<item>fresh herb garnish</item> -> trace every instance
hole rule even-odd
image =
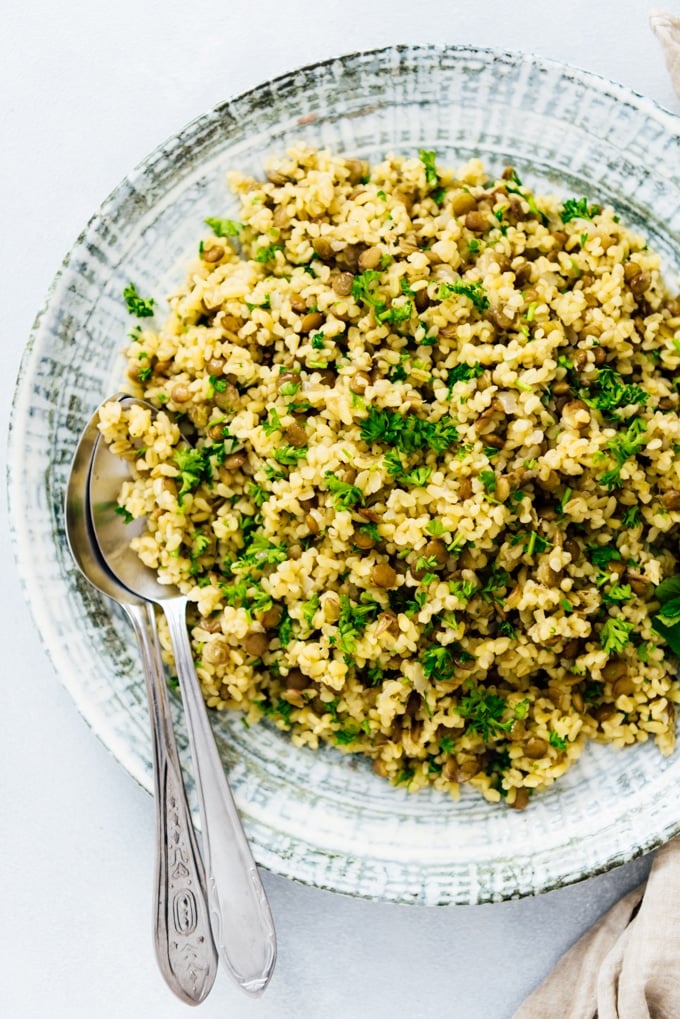
[[[599,370],[597,377],[589,390],[581,392],[585,402],[607,414],[613,417],[616,410],[635,404],[645,405],[649,397],[648,393],[640,387],[634,384],[627,384],[619,373],[606,365]]]
[[[415,487],[423,487],[429,482],[433,469],[430,465],[421,465],[410,469],[405,466],[396,450],[390,450],[384,457],[383,462],[385,467],[390,475],[394,477],[396,482],[406,484]]]
[[[300,459],[304,459],[307,454],[307,447],[295,447],[289,444],[285,444],[274,451],[273,455],[275,460],[279,463],[285,466],[295,466]]]
[[[404,414],[386,409],[381,410],[371,405],[367,417],[361,424],[361,438],[368,443],[381,443],[405,453],[411,453],[430,449],[440,454],[458,441],[457,429],[451,417],[444,417],[435,422],[422,419],[413,414]]]
[[[256,262],[265,264],[274,261],[276,256],[276,252],[284,250],[281,244],[272,244],[267,246],[258,248],[255,253],[255,260]]]
[[[115,509],[115,513],[119,515],[123,518],[125,524],[133,523],[134,517],[123,505],[118,505]]]
[[[610,616],[603,625],[600,632],[600,644],[607,654],[616,654],[623,650],[630,638],[631,633],[634,629],[634,624],[620,617]]]
[[[664,638],[676,657],[680,658],[680,574],[663,580],[656,588],[655,595],[660,603],[660,610],[652,619],[652,624],[655,630]]]
[[[205,223],[210,227],[214,234],[218,237],[237,238],[244,228],[242,224],[231,219],[210,217],[205,219]]]
[[[549,734],[549,744],[560,751],[566,750],[567,746],[567,740],[559,735],[552,729]]]
[[[433,645],[425,650],[422,654],[420,660],[423,667],[423,672],[426,677],[435,681],[448,681],[453,677],[455,670],[455,666],[451,652],[448,647],[440,645]]]
[[[601,212],[601,208],[596,205],[589,206],[587,198],[583,197],[582,199],[578,200],[574,198],[568,199],[564,203],[560,214],[563,224],[578,218],[585,219],[591,219]]]
[[[155,302],[153,298],[142,298],[139,294],[133,282],[123,289],[123,296],[126,302],[128,312],[139,318],[150,317],[154,315],[154,308]]]
[[[639,506],[636,505],[627,509],[622,519],[622,524],[624,527],[631,528],[637,527],[641,521],[641,514]]]
[[[425,169],[425,176],[426,184],[431,188],[438,187],[440,178],[436,166],[436,154],[434,151],[421,149],[419,152],[419,157]]]
[[[172,460],[179,471],[181,485],[178,495],[178,502],[181,507],[184,495],[193,491],[203,482],[210,482],[212,478],[212,468],[209,450],[187,449],[177,449]]]
[[[336,510],[349,510],[358,504],[363,506],[365,501],[364,494],[359,488],[347,482],[343,481],[331,472],[327,472],[324,476],[325,485],[328,492],[331,493]]]
[[[646,447],[647,441],[645,434],[646,424],[642,418],[633,418],[625,432],[621,432],[606,443],[615,461],[615,466],[601,475],[600,482],[603,486],[609,489],[622,486],[621,471],[626,461]]]
[[[503,732],[508,732],[512,726],[514,719],[504,721],[503,716],[506,709],[506,702],[504,698],[492,692],[483,690],[476,686],[471,686],[467,694],[461,698],[457,711],[468,723],[468,729],[479,734],[487,743],[491,737]]]
[[[449,370],[447,377],[447,386],[449,390],[449,395],[454,385],[459,382],[466,382],[478,377],[484,373],[485,369],[478,361],[471,365],[464,363],[459,363]]]
[[[362,603],[353,602],[347,595],[340,595],[340,612],[337,624],[338,634],[337,646],[349,657],[355,653],[357,640],[362,636],[368,624],[374,620],[381,608],[379,604],[373,601]]]
[[[437,293],[438,300],[443,301],[455,294],[466,296],[471,301],[478,312],[482,312],[488,309],[489,305],[489,301],[484,288],[480,281],[467,282],[461,280],[454,283],[445,282],[440,284]]]

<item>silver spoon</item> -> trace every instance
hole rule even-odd
[[[89,478],[92,455],[98,436],[97,413],[85,428],[77,446],[68,480],[65,502],[66,535],[75,562],[86,579],[102,593],[121,605],[131,622],[140,648],[150,712],[156,812],[156,849],[154,891],[154,944],[159,967],[169,987],[180,999],[189,1004],[198,1004],[204,1000],[213,986],[217,970],[217,957],[211,933],[204,871],[186,797],[171,719],[162,659],[152,607],[132,594],[111,575],[99,555],[89,520]]]
[[[269,905],[237,811],[217,749],[193,661],[186,620],[187,599],[175,587],[160,584],[155,573],[144,565],[130,547],[131,531],[117,511],[117,498],[123,481],[131,477],[127,462],[112,453],[100,436],[95,445],[90,476],[90,507],[94,533],[103,559],[112,573],[136,596],[160,606],[167,619],[183,701],[194,770],[203,835],[203,852],[207,876],[213,935],[220,957],[237,983],[250,994],[258,995],[265,989],[272,975],[276,957],[276,937]],[[126,407],[136,403],[157,414],[151,404],[120,394],[116,399]]]

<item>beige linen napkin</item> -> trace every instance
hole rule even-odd
[[[680,1019],[680,838],[676,838],[657,852],[647,882],[624,897],[566,953],[546,979],[517,1010],[512,1019]]]
[[[676,93],[680,98],[680,16],[676,16],[664,11],[652,10],[649,16],[650,26],[660,42],[663,50],[666,63]]]

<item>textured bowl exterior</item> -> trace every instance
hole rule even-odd
[[[9,461],[10,514],[19,570],[40,633],[58,674],[93,730],[139,783],[152,790],[148,715],[137,652],[123,616],[79,578],[64,537],[63,500],[66,479],[77,438],[96,405],[118,387],[123,367],[122,348],[131,323],[120,294],[129,281],[159,299],[180,283],[206,217],[235,215],[236,207],[225,187],[225,173],[234,168],[260,175],[265,157],[299,141],[367,158],[434,148],[441,162],[456,165],[478,154],[495,173],[511,161],[524,181],[536,189],[608,201],[662,253],[668,269],[680,266],[680,121],[647,100],[591,74],[528,56],[457,47],[401,47],[347,56],[294,72],[213,109],[155,150],[103,203],[69,253],[39,314],[23,360],[13,408]],[[601,872],[659,845],[680,831],[680,754],[664,760],[650,744],[623,751],[591,746],[571,772],[523,813],[488,804],[467,790],[458,803],[432,791],[409,795],[374,776],[367,762],[327,749],[316,753],[293,748],[286,736],[267,724],[246,729],[237,715],[215,716],[215,733],[257,862],[274,872],[319,887],[380,900],[428,905],[492,901],[540,892]],[[175,723],[186,756],[181,706],[174,701]]]

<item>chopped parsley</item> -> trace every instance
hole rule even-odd
[[[374,620],[381,608],[379,604],[371,600],[364,603],[355,603],[346,595],[340,595],[340,612],[337,624],[338,636],[337,645],[348,657],[356,652],[356,642],[363,634],[368,624]]]
[[[641,522],[641,514],[639,506],[635,504],[635,506],[628,508],[622,518],[622,524],[624,527],[631,528],[637,527]]]
[[[449,585],[450,593],[461,601],[466,602],[477,592],[477,586],[475,582],[467,580],[450,580]]]
[[[271,245],[258,248],[255,253],[255,260],[256,262],[265,264],[274,261],[276,257],[276,252],[284,250],[281,244],[272,244]]]
[[[634,384],[627,384],[619,373],[606,365],[600,369],[596,379],[588,391],[582,392],[585,402],[611,416],[616,416],[614,412],[622,408],[635,404],[645,405],[650,395],[642,388]]]
[[[548,540],[535,531],[525,533],[517,534],[510,540],[512,545],[522,544],[526,554],[530,556],[543,553],[551,548],[553,543]]]
[[[633,418],[625,432],[621,432],[607,442],[607,446],[611,453],[615,462],[615,466],[602,474],[599,482],[608,489],[622,486],[621,471],[625,463],[646,447],[647,441],[645,434],[647,424],[640,418]]]
[[[260,570],[270,565],[277,565],[287,559],[288,549],[284,542],[277,543],[272,541],[259,531],[254,531],[249,537],[249,542],[239,557],[232,565],[232,572],[239,572],[243,570],[255,569]]]
[[[495,472],[489,469],[480,471],[479,477],[481,481],[486,493],[492,495],[496,491],[497,481]]]
[[[395,478],[395,482],[409,485],[415,487],[424,487],[429,481],[432,474],[433,468],[427,465],[421,465],[410,469],[405,466],[399,455],[394,449],[385,454],[383,461],[385,467],[390,475]]]
[[[436,166],[436,154],[434,151],[421,149],[419,152],[419,157],[425,169],[425,177],[426,183],[430,188],[434,188],[438,187],[440,179]]]
[[[153,298],[142,298],[139,294],[133,282],[123,289],[123,296],[126,302],[127,308],[129,313],[139,318],[150,317],[154,315],[154,308],[155,302]]]
[[[421,656],[420,660],[423,667],[423,672],[426,677],[435,681],[447,681],[451,679],[455,672],[455,665],[452,654],[449,648],[441,645],[433,645],[425,650]]]
[[[182,505],[183,498],[186,494],[194,491],[203,482],[210,482],[212,478],[212,466],[210,460],[210,449],[202,450],[188,448],[177,450],[172,458],[173,462],[178,469],[181,485],[178,495],[178,504]]]
[[[440,454],[459,440],[456,426],[450,417],[444,417],[436,421],[428,421],[420,418],[413,414],[404,414],[387,409],[381,410],[371,405],[367,417],[361,424],[361,438],[368,443],[382,443],[407,454],[429,449]]]
[[[399,324],[409,320],[414,313],[414,307],[411,300],[407,300],[400,304],[388,306],[386,300],[377,292],[381,273],[376,270],[366,270],[362,273],[356,274],[353,279],[351,293],[356,302],[373,309],[378,323]]]
[[[134,517],[123,505],[118,505],[115,509],[115,513],[119,515],[123,518],[125,524],[133,523]]]
[[[468,723],[467,729],[481,735],[485,742],[489,741],[490,737],[509,731],[512,726],[514,719],[504,721],[503,716],[506,709],[506,702],[504,698],[494,693],[481,689],[477,686],[471,686],[468,693],[462,697],[458,706],[458,712]]]
[[[459,363],[449,370],[447,377],[447,386],[449,390],[449,395],[454,385],[459,382],[466,382],[478,377],[484,373],[485,369],[478,361],[471,365],[464,363]]]
[[[600,632],[600,644],[607,654],[616,654],[623,650],[627,644],[634,628],[634,624],[625,620],[620,617],[610,616],[603,625]]]
[[[273,455],[275,460],[279,463],[285,466],[295,466],[300,459],[304,459],[307,454],[307,447],[295,447],[289,444],[285,444],[274,451]]]
[[[579,200],[572,198],[565,201],[560,212],[560,216],[563,224],[575,219],[591,219],[601,212],[601,208],[596,205],[589,206],[587,198],[584,197]]]
[[[270,436],[277,431],[281,430],[282,426],[278,412],[275,408],[270,408],[266,420],[262,422],[262,428],[266,435]]]
[[[324,479],[327,491],[331,493],[334,505],[337,510],[349,510],[358,504],[363,506],[365,501],[364,494],[361,489],[347,482],[344,482],[331,472],[327,472],[324,476]]]
[[[351,293],[353,298],[359,303],[376,308],[384,309],[385,303],[376,294],[376,288],[380,278],[380,273],[375,270],[367,270],[360,274],[356,274],[353,279]]]
[[[620,561],[622,558],[621,554],[616,546],[592,543],[586,545],[586,554],[592,564],[602,569],[608,565],[611,561]]]
[[[210,217],[205,219],[205,222],[217,237],[225,238],[237,238],[244,228],[242,224],[231,219]]]
[[[680,657],[680,576],[673,576],[663,581],[656,587],[655,595],[660,603],[660,610],[652,619],[652,624],[655,630],[664,638],[676,657]]]
[[[629,600],[633,597],[633,592],[630,584],[623,584],[613,583],[603,595],[603,601],[614,604],[619,604]]]
[[[552,729],[549,734],[549,744],[559,751],[565,751],[567,747],[567,740],[559,735]]]
[[[440,284],[437,293],[438,300],[443,301],[455,294],[461,295],[466,297],[471,301],[478,312],[482,312],[488,309],[489,305],[489,301],[481,281],[467,282],[461,280],[454,283],[445,282]]]

